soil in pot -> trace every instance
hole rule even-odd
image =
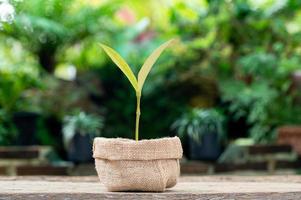
[[[93,156],[95,160],[96,169],[101,182],[106,186],[109,191],[146,191],[161,192],[176,185],[178,177],[180,173],[179,159],[182,157],[182,148],[181,143],[178,137],[171,138],[167,138],[136,141],[128,139],[116,138],[118,139],[100,138],[95,138],[93,146]]]

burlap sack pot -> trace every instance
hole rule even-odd
[[[180,172],[179,160],[182,156],[182,148],[180,140],[178,137],[167,138],[135,141],[135,140],[116,138],[117,139],[103,138],[99,137],[94,139],[93,150],[93,156],[95,159],[96,168],[100,181],[107,187],[108,191],[146,191],[161,192],[168,188],[175,186]]]

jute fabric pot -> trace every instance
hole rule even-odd
[[[178,137],[167,138],[135,141],[128,139],[117,138],[115,139],[98,137],[94,139],[93,148],[93,156],[95,159],[95,165],[100,181],[106,186],[109,191],[152,191],[156,192],[163,191],[167,188],[173,187],[177,182],[178,177],[180,173],[179,159],[182,157],[182,148],[181,143]]]

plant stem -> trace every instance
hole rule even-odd
[[[140,113],[141,115],[140,110],[140,102],[141,94],[139,93],[136,94],[137,100],[136,115],[136,121],[135,136],[135,140],[138,141],[139,139],[139,125]]]

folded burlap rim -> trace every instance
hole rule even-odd
[[[98,137],[94,139],[93,148],[93,157],[97,159],[116,160],[151,160],[174,159],[180,159],[183,153],[180,139],[177,137],[169,137],[157,139],[143,140],[137,141],[129,139],[119,138],[106,138]]]

